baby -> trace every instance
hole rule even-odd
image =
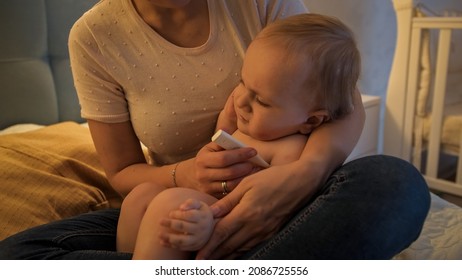
[[[248,145],[255,148],[265,161],[273,165],[285,164],[299,159],[310,133],[316,128],[326,122],[343,117],[353,111],[353,100],[360,71],[360,56],[351,31],[337,19],[317,14],[301,14],[278,21],[265,27],[250,45],[244,59],[241,75],[241,81],[232,93],[218,119],[217,128],[225,128],[229,131],[234,131],[233,136]],[[182,188],[168,188],[146,197],[137,187],[127,197],[122,208],[118,231],[118,251],[133,251],[133,259],[191,259],[193,252],[203,247],[211,236],[216,221],[208,206],[218,200],[212,196],[192,189]],[[142,216],[137,235],[135,239],[124,238],[125,220],[138,215]],[[225,180],[222,184],[224,195],[228,192]]]

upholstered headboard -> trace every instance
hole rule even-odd
[[[81,121],[80,110],[71,75],[67,45],[69,31],[75,20],[98,1],[96,0],[0,0],[0,125],[0,129],[18,123],[25,123],[50,124],[65,120]]]

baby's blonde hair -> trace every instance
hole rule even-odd
[[[353,34],[349,28],[336,18],[312,13],[292,16],[275,22],[269,25],[261,31],[255,40],[264,40],[271,39],[271,44],[280,44],[287,52],[288,58],[305,59],[310,65],[308,84],[319,96],[323,109],[327,110],[330,118],[337,119],[353,111],[353,97],[355,93],[361,69],[360,55]]]

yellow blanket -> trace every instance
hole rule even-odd
[[[50,126],[30,132],[5,135],[0,136],[0,240],[25,229],[52,221],[99,209],[120,206],[121,198],[110,186],[105,176],[96,154],[88,129],[72,122],[66,122]]]

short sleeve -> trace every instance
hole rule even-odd
[[[112,123],[121,122],[129,120],[129,115],[127,103],[122,88],[107,70],[105,59],[98,43],[85,21],[82,17],[74,25],[71,30],[69,37],[69,45],[70,59],[73,77],[81,108],[81,114],[83,118]]]

